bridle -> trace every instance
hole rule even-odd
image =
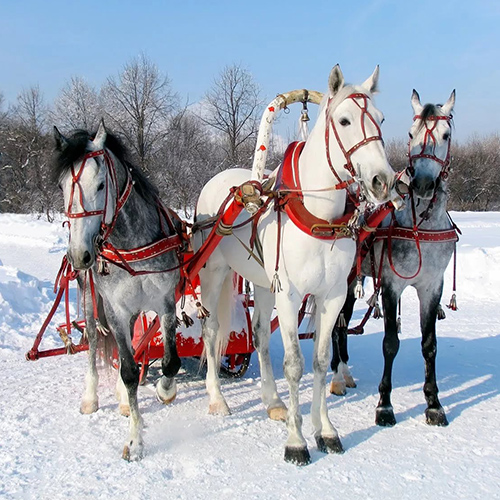
[[[101,215],[100,234],[101,241],[105,241],[111,233],[114,227],[116,220],[121,209],[127,200],[132,190],[133,183],[130,171],[126,168],[127,177],[125,188],[120,196],[116,170],[112,158],[104,148],[96,151],[86,153],[83,158],[79,168],[76,171],[74,165],[71,166],[72,183],[70,195],[66,212],[66,216],[70,219],[82,218]],[[106,168],[105,193],[105,201],[102,209],[92,210],[86,210],[84,206],[83,197],[83,190],[80,184],[80,180],[88,159],[103,156]],[[108,210],[109,198],[109,188],[111,182],[116,196],[114,212],[110,222],[106,223],[106,215]],[[83,209],[78,212],[72,210],[73,205],[77,188],[80,205]]]
[[[449,168],[451,160],[451,132],[447,140],[447,152],[444,160],[436,156],[434,153],[437,143],[434,133],[439,120],[446,120],[449,126],[453,116],[428,116],[425,120],[419,115],[415,115],[413,121],[421,119],[426,129],[422,146],[420,153],[412,155],[411,152],[411,138],[408,142],[408,155],[409,161],[408,172],[413,178],[415,171],[414,160],[421,158],[429,159],[441,165],[440,179],[447,180],[449,173]],[[432,154],[424,153],[429,145],[431,140],[433,144]],[[429,122],[433,124],[429,128]]]
[[[352,163],[352,156],[357,150],[373,141],[380,141],[384,144],[380,127],[372,115],[368,110],[368,103],[369,97],[363,93],[352,93],[345,98],[352,99],[355,104],[360,108],[361,112],[360,118],[363,135],[363,139],[354,145],[348,150],[344,147],[333,118],[329,112],[329,108],[333,97],[329,98],[325,111],[326,115],[325,141],[326,143],[326,153],[328,164],[332,172],[338,181],[334,189],[346,189],[356,181],[356,172]],[[342,181],[331,160],[329,144],[330,132],[330,126],[335,135],[338,144],[346,160],[344,167],[349,173],[351,177],[347,181]],[[377,131],[376,135],[367,137],[365,122],[367,118],[373,123]],[[357,99],[362,99],[361,105]]]

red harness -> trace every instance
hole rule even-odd
[[[410,139],[408,143],[408,153],[409,163],[408,170],[411,176],[414,174],[414,168],[413,163],[415,159],[426,158],[436,162],[442,166],[440,177],[445,181],[449,175],[449,167],[451,160],[451,133],[449,136],[447,146],[447,152],[444,160],[437,157],[434,153],[437,142],[434,132],[439,120],[446,120],[450,124],[453,116],[429,116],[424,122],[426,130],[424,137],[424,139],[420,153],[412,155],[410,147]],[[425,153],[425,152],[431,140],[433,144],[432,154]],[[415,115],[413,120],[422,119],[421,115]],[[432,122],[432,126],[429,128],[428,122]]]

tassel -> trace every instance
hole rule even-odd
[[[180,327],[182,323],[180,318],[177,315],[176,317],[176,328]]]
[[[377,302],[374,307],[373,316],[374,319],[378,319],[383,318],[383,315],[380,307],[378,302]]]
[[[363,281],[359,278],[357,278],[357,283],[355,287],[354,294],[356,298],[356,299],[360,299],[364,297],[364,290],[362,282]]]
[[[110,274],[108,263],[105,260],[101,259],[100,259],[98,263],[98,273],[103,276],[106,276]]]
[[[446,318],[446,316],[445,312],[442,307],[441,304],[439,304],[437,310],[437,318],[438,320],[442,320]]]
[[[271,282],[270,292],[274,294],[279,292],[283,290],[282,289],[281,283],[279,279],[278,273],[276,272],[273,277],[272,284]]]
[[[182,321],[186,327],[187,328],[188,328],[194,324],[194,322],[191,317],[187,315],[185,311],[182,311],[181,316],[182,314]]]
[[[378,300],[378,295],[375,291],[367,301],[367,304],[371,307],[376,307]]]
[[[196,302],[196,306],[198,310],[198,311],[197,315],[198,319],[204,319],[210,316],[210,312],[199,302]]]
[[[402,323],[401,318],[402,317],[398,316],[397,321],[397,333],[399,336],[402,332]]]
[[[343,312],[341,312],[338,317],[336,326],[339,328],[343,328],[347,327],[347,323]]]
[[[454,311],[458,310],[456,298],[456,294],[454,292],[451,297],[449,305],[447,305],[448,308]]]

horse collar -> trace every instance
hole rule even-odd
[[[278,194],[277,205],[278,203],[278,210],[284,209],[287,214],[297,227],[307,234],[315,238],[329,240],[346,237],[355,237],[355,232],[351,220],[356,213],[351,212],[335,220],[330,221],[317,217],[307,210],[304,204],[302,191],[299,177],[298,164],[299,158],[306,142],[293,142],[287,148],[282,165],[280,169],[276,183],[276,187]],[[335,186],[336,189],[341,189],[345,186],[339,188]]]

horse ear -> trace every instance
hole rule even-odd
[[[415,115],[419,115],[424,107],[421,105],[420,98],[418,93],[414,88],[413,90],[411,100],[412,107],[414,111]]]
[[[93,141],[93,143],[97,150],[101,149],[103,148],[106,141],[107,133],[104,123],[104,121],[102,118],[97,131],[97,132]]]
[[[455,103],[455,89],[454,89],[451,94],[447,102],[442,106],[442,110],[444,115],[449,116],[453,110]]]
[[[68,146],[68,142],[66,138],[60,133],[56,126],[54,126],[53,129],[54,137],[56,144],[56,149],[61,152]]]
[[[344,85],[344,78],[341,69],[338,63],[331,71],[329,77],[328,83],[331,96],[335,95],[341,90]]]
[[[362,88],[363,87],[368,90],[371,94],[374,94],[378,92],[379,67],[379,65],[377,65],[374,71],[370,77],[362,84]]]

